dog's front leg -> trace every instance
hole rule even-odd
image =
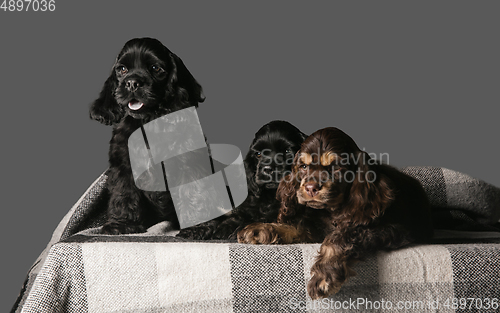
[[[354,276],[355,272],[350,269],[349,265],[350,261],[348,257],[351,246],[333,233],[325,238],[320,248],[320,250],[315,263],[311,269],[311,274],[312,276],[308,284],[307,288],[309,296],[313,299],[316,299],[326,297],[339,291],[342,285],[350,276]]]
[[[353,263],[381,250],[390,250],[397,249],[408,244],[411,240],[408,235],[408,231],[402,226],[398,224],[389,224],[377,226],[355,226],[336,229],[326,237],[322,244],[318,255],[316,261],[311,270],[312,277],[308,285],[308,292],[312,299],[322,298],[338,292],[343,284],[351,277],[356,274],[351,267]]]
[[[112,167],[109,172],[107,185],[110,192],[110,198],[108,204],[107,215],[107,221],[103,226],[101,232],[104,234],[111,234],[115,235],[120,234],[145,232],[145,228],[142,224],[143,220],[143,212],[144,208],[141,205],[141,197],[142,191],[137,188],[130,174],[130,177],[124,177],[123,172],[114,171]]]

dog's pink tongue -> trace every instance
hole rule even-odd
[[[131,110],[137,110],[141,108],[144,104],[144,103],[137,101],[130,101],[128,105]]]

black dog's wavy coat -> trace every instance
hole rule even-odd
[[[286,174],[290,172],[295,152],[299,149],[302,142],[307,136],[289,122],[283,121],[271,121],[257,131],[244,160],[247,179],[248,195],[245,201],[230,213],[203,224],[181,230],[177,236],[192,239],[236,239],[237,232],[247,225],[254,222],[270,222],[276,220],[280,206],[280,204],[276,198],[276,191],[280,181]]]
[[[144,124],[159,117],[184,108],[195,106],[204,101],[202,88],[187,69],[182,60],[156,39],[148,38],[137,38],[128,41],[118,55],[111,74],[105,83],[99,97],[90,107],[90,117],[104,124],[113,126],[113,133],[110,143],[107,187],[110,197],[107,210],[108,218],[101,231],[106,234],[115,234],[144,232],[146,228],[160,221],[167,220],[173,223],[174,227],[178,227],[178,222],[169,192],[148,192],[138,189],[134,182],[128,152],[128,140],[130,135]]]

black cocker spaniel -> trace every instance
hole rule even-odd
[[[307,136],[296,127],[288,122],[276,120],[270,122],[263,126],[257,131],[244,160],[245,169],[247,177],[248,195],[244,202],[228,214],[207,222],[188,228],[182,229],[177,236],[190,239],[226,239],[235,240],[238,231],[247,225],[254,222],[271,222],[276,220],[280,205],[276,198],[276,191],[281,180],[286,174],[290,173],[294,156],[300,145]]]
[[[178,228],[178,222],[172,200],[169,192],[147,192],[136,187],[129,158],[128,143],[129,136],[143,125],[161,116],[192,106],[197,107],[204,99],[202,88],[185,66],[182,60],[155,38],[136,38],[127,42],[118,55],[110,76],[106,81],[98,99],[91,104],[89,117],[104,124],[113,126],[113,133],[110,141],[108,179],[106,183],[110,194],[107,210],[107,220],[102,229],[103,234],[118,234],[143,232],[150,226],[165,220],[172,222],[173,226]]]

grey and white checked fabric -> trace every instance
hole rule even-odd
[[[172,236],[168,223],[162,223],[139,235],[106,236],[97,234],[105,216],[101,204],[106,202],[105,174],[101,175],[82,196],[60,223],[47,246],[28,273],[27,279],[11,312],[498,312],[500,292],[500,233],[496,231],[500,212],[500,190],[495,187],[464,174],[443,168],[421,167],[409,167],[401,170],[418,179],[426,189],[434,209],[438,213],[438,226],[442,226],[435,244],[407,247],[397,251],[379,253],[356,265],[357,275],[347,282],[338,294],[321,301],[311,301],[306,292],[309,271],[319,248],[319,244],[281,245],[277,246],[263,245],[257,246],[218,241],[190,242]]]
[[[450,212],[456,212],[456,218],[460,218],[458,212],[462,213],[477,223],[487,225],[498,223],[500,216],[500,189],[479,179],[476,179],[468,175],[445,168],[433,167],[404,167],[401,171],[419,180],[424,188],[435,211]]]
[[[310,276],[309,271],[320,244],[260,246],[215,242],[176,242],[174,238],[166,236],[151,237],[149,242],[143,242],[139,236],[131,236],[118,241],[102,240],[103,236],[78,235],[75,241],[57,243],[52,248],[23,306],[22,312],[260,312],[499,312],[493,305],[500,297],[499,244],[469,244],[412,246],[394,252],[381,252],[356,265],[357,275],[346,283],[339,293],[325,300],[311,301],[306,292],[306,285]],[[473,299],[472,307],[479,310],[470,310],[470,302],[462,310],[452,305],[461,299]],[[490,310],[485,309],[488,300]]]

